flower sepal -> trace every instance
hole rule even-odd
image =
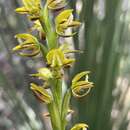
[[[44,102],[48,104],[52,102],[52,97],[47,91],[47,90],[42,87],[37,85],[33,83],[31,83],[31,87],[30,88],[36,97],[39,101]]]

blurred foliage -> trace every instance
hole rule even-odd
[[[130,42],[130,0],[80,0],[74,1],[74,0],[68,3],[76,9],[73,11],[79,14],[74,16],[79,19],[83,22],[79,31],[75,36],[73,40],[75,44],[74,45],[76,49],[84,50],[84,53],[80,55],[76,55],[77,61],[78,61],[73,70],[69,72],[73,75],[82,70],[91,70],[91,81],[94,81],[95,86],[91,93],[83,99],[74,101],[72,99],[72,103],[77,114],[73,115],[76,119],[71,122],[73,123],[83,121],[88,124],[91,130],[130,130],[130,89],[129,85],[130,73],[130,52],[129,50],[130,46],[129,42]],[[17,44],[16,40],[14,38],[14,34],[21,32],[25,32],[26,27],[31,25],[26,20],[24,16],[20,16],[15,13],[14,9],[19,6],[21,0],[12,0],[10,1],[0,0],[0,130],[39,130],[48,129],[48,119],[43,118],[42,113],[46,111],[46,109],[41,109],[40,105],[34,98],[32,94],[29,89],[28,84],[33,80],[26,73],[33,73],[37,67],[44,65],[40,62],[40,58],[38,59],[29,60],[26,58],[22,59],[12,53],[11,49]]]

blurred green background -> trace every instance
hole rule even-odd
[[[84,53],[80,55],[76,55],[77,61],[75,65],[73,70],[70,72],[72,76],[78,72],[82,70],[87,70],[91,71],[91,75],[90,79],[94,82],[95,86],[89,95],[82,99],[72,99],[73,108],[75,109],[75,113],[72,120],[70,122],[70,126],[77,122],[84,122],[89,124],[89,130],[130,130],[130,0],[71,0],[69,3],[69,7],[75,8],[74,9],[76,19],[77,18],[81,20],[82,24],[77,34],[73,38],[75,48],[78,49],[84,50]],[[36,101],[29,88],[29,84],[33,79],[28,76],[28,74],[35,72],[37,68],[43,65],[40,58],[29,59],[27,58],[21,58],[16,55],[12,53],[11,48],[18,44],[14,36],[17,33],[22,33],[27,31],[27,29],[30,25],[27,20],[25,16],[22,16],[15,13],[14,9],[21,5],[21,0],[0,0],[0,130],[50,130],[50,126],[49,119],[43,117],[43,113],[47,111],[45,106]]]

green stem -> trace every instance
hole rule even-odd
[[[62,97],[62,79],[55,79],[50,83],[54,86],[51,87],[51,89],[53,96],[54,101],[53,102],[51,110],[52,108],[57,109],[51,113],[50,112],[50,117],[52,118],[51,122],[52,121],[53,130],[55,127],[54,123],[55,124],[57,124],[57,120],[60,120],[60,123],[57,125],[61,125],[59,126],[60,128],[60,130],[65,130],[67,122],[66,119],[66,117],[68,113],[70,100],[71,96],[71,92],[69,88],[64,95],[63,99]],[[54,117],[56,113],[56,115],[58,116]],[[54,118],[56,119],[53,119]]]
[[[59,112],[56,105],[54,101],[52,103],[48,104],[48,110],[50,114],[50,117],[53,130],[61,130],[61,121]]]
[[[46,56],[48,52],[48,50],[41,42],[40,44],[40,48],[43,58],[46,59]]]
[[[66,122],[66,118],[65,120],[68,110],[69,103],[70,97],[70,95],[67,91],[67,95],[66,93],[63,100],[62,97],[62,79],[60,78],[56,78],[56,77],[50,81],[52,96],[53,94],[53,99],[52,103],[48,104],[48,110],[50,114],[51,122],[53,130],[65,130]],[[58,47],[57,36],[57,35],[53,27],[53,25],[49,17],[49,11],[48,13],[47,3],[41,11],[40,19],[39,20],[46,35],[46,39],[48,48],[48,50],[53,49]],[[44,46],[41,46],[42,52],[45,53],[46,53]],[[59,73],[57,69],[56,71],[56,74]]]
[[[53,83],[52,81],[52,85],[53,85],[51,89],[53,94],[53,96],[55,103],[57,106],[59,113],[61,114],[62,100],[62,80],[60,79],[54,79]]]
[[[53,27],[53,23],[52,25],[51,21],[49,17],[49,14],[47,6],[47,3],[42,10],[41,8],[40,20],[39,18],[39,20],[42,26],[42,27],[46,34],[46,38],[48,47],[49,50],[55,48],[59,47],[58,46],[57,39],[57,35]]]
[[[51,122],[53,130],[62,130],[62,122],[61,118],[62,104],[62,80],[60,79],[54,79],[50,81],[51,85],[51,89],[53,97],[53,101],[52,103],[48,105],[48,109],[50,114]]]

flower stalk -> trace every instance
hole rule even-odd
[[[50,19],[49,20],[49,16],[48,7],[46,3],[43,9],[41,9],[40,14],[39,22],[40,22],[42,27],[46,34],[47,45],[49,50],[53,48],[54,48],[58,47],[57,42],[57,37],[56,33],[53,28],[53,26]]]
[[[13,51],[18,53],[20,56],[29,57],[35,57],[42,56],[45,62],[47,67],[38,68],[37,73],[30,75],[43,81],[42,85],[32,83],[30,88],[36,97],[39,101],[46,104],[47,106],[53,130],[65,130],[68,123],[66,119],[68,113],[74,112],[70,108],[70,102],[72,95],[75,97],[80,98],[87,95],[93,86],[92,82],[88,81],[88,76],[89,72],[85,71],[78,74],[72,79],[71,85],[67,87],[65,92],[63,92],[63,83],[65,80],[64,74],[65,68],[69,69],[73,64],[75,62],[75,58],[72,57],[68,54],[73,53],[80,53],[83,51],[77,50],[71,50],[69,44],[65,43],[60,43],[59,37],[72,37],[75,33],[75,32],[68,34],[67,31],[69,28],[80,27],[80,22],[76,20],[73,20],[73,13],[72,15],[73,9],[63,9],[67,4],[65,0],[47,0],[43,6],[42,5],[40,0],[23,0],[23,7],[17,8],[16,12],[21,14],[25,14],[33,24],[32,31],[35,30],[38,32],[39,36],[34,35],[25,33],[23,34],[17,34],[16,37],[20,44],[13,48]],[[84,130],[88,128],[88,125],[83,123],[78,123],[71,128],[71,130]],[[57,10],[61,13],[54,17],[52,12]]]

